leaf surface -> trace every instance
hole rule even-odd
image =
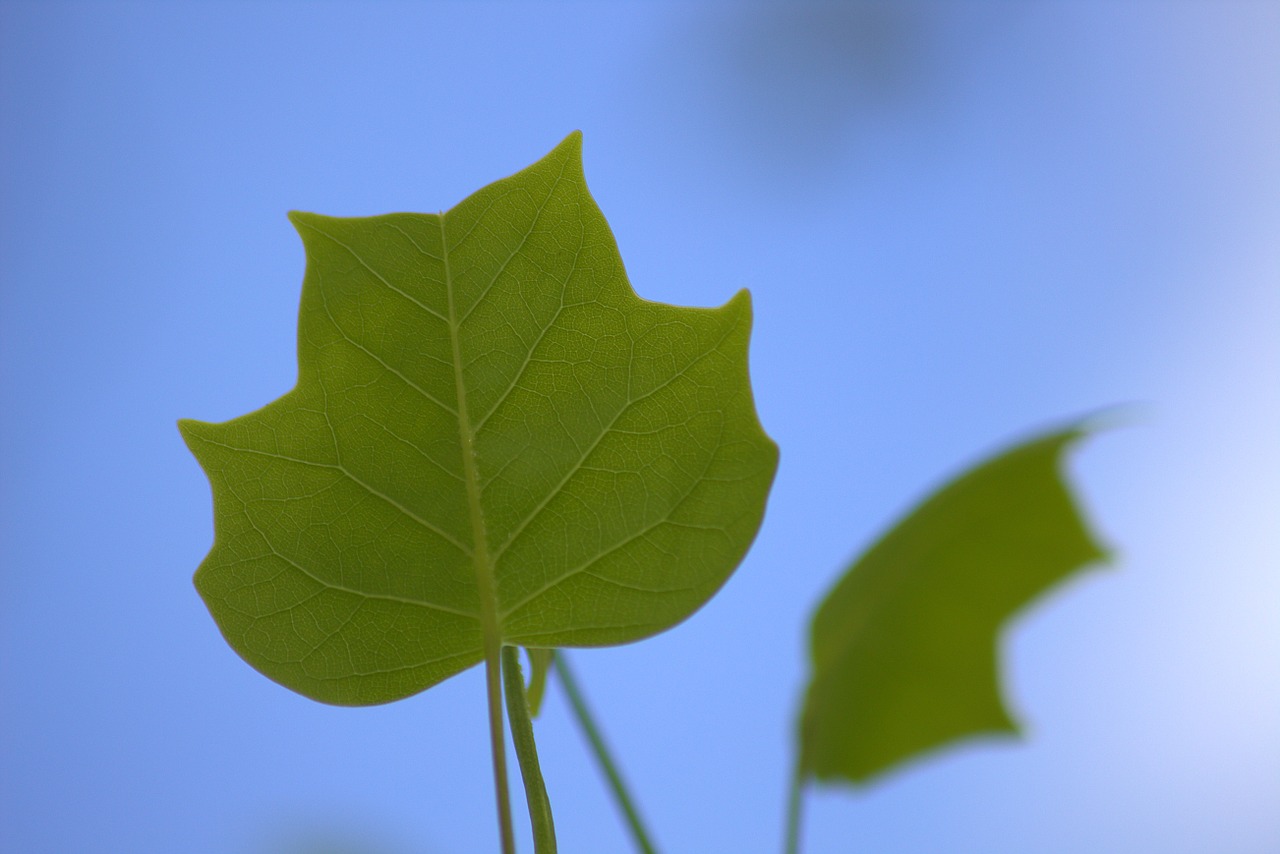
[[[1001,696],[996,642],[1009,619],[1044,592],[1105,554],[1086,527],[1060,474],[1063,453],[1085,434],[1079,427],[1039,437],[986,461],[946,485],[901,520],[855,562],[820,604],[811,626],[811,675],[799,726],[801,774],[827,781],[863,782],[911,758],[968,736],[1018,732]]]
[[[504,644],[543,647],[619,644],[643,638],[685,619],[714,593],[741,561],[760,524],[778,453],[756,418],[747,372],[750,302],[745,290],[717,310],[676,307],[641,300],[631,289],[609,227],[586,189],[576,132],[537,164],[480,190],[446,213],[344,218],[291,214],[308,254],[298,330],[298,382],[294,389],[260,410],[222,424],[180,421],[181,432],[210,479],[214,501],[215,543],[196,575],[197,587],[231,647],[270,678],[317,700],[340,704],[378,704],[416,693],[482,660],[486,631]]]

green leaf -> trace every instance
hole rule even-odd
[[[1086,433],[1079,427],[1039,437],[986,461],[944,487],[911,512],[856,561],[819,606],[810,629],[812,671],[799,726],[801,773],[818,779],[863,782],[915,756],[968,736],[1018,732],[1000,695],[996,644],[1009,617],[1084,565],[1106,557],[1081,518],[1059,472],[1064,451]]]
[[[577,133],[529,169],[484,188],[444,214],[399,214],[357,219],[291,214],[308,254],[299,322],[298,385],[259,411],[221,424],[181,421],[182,434],[212,482],[216,538],[195,582],[228,642],[254,667],[297,692],[335,704],[379,704],[416,693],[482,660],[486,642],[541,647],[614,645],[650,636],[688,617],[720,587],[739,563],[758,529],[777,461],[777,449],[758,424],[746,369],[751,305],[745,290],[717,310],[676,307],[641,300],[631,289],[607,223],[586,189]]]

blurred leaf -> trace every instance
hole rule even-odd
[[[1061,455],[1086,432],[1075,427],[1030,441],[983,463],[941,489],[904,518],[852,565],[818,608],[811,627],[812,678],[807,691],[799,729],[801,774],[826,781],[839,779],[862,783],[910,758],[968,736],[1018,731],[1000,696],[996,641],[1009,618],[1057,583],[1105,555],[1084,524],[1060,475]]]
[[[679,308],[641,300],[631,291],[609,227],[586,189],[577,133],[529,169],[482,189],[443,215],[399,214],[351,220],[293,213],[308,258],[299,323],[299,378],[295,389],[258,411],[221,424],[181,421],[182,435],[212,481],[215,543],[196,575],[196,585],[230,645],[256,669],[300,693],[333,704],[374,704],[414,694],[482,660],[484,641],[543,647],[617,644],[643,638],[686,618],[715,592],[739,563],[759,527],[778,452],[757,421],[746,369],[751,307],[745,290],[719,309]]]
[[[553,663],[555,655],[555,650],[542,648],[530,648],[526,650],[530,663],[530,676],[526,691],[526,695],[531,715],[536,718],[539,714],[549,671]]]

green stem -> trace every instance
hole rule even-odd
[[[551,808],[540,769],[524,681],[517,647],[505,646],[502,650],[502,665],[507,709],[515,750],[520,766],[533,833],[536,854],[556,854],[557,847]]]
[[[480,607],[479,620],[483,641],[491,750],[502,854],[515,854],[514,835],[511,815],[505,753],[505,730],[502,711],[500,663],[501,635],[493,564],[487,549],[488,536],[485,526],[475,454],[475,439],[468,410],[459,332],[460,321],[455,299],[444,214],[438,217],[447,296],[450,338],[453,360],[459,439],[472,531],[472,558]]]
[[[589,742],[596,759],[606,777],[615,800],[623,813],[637,849],[645,854],[656,854],[656,850],[617,767],[588,707],[569,666],[563,650],[557,650],[553,658],[553,664],[578,722]]]
[[[491,754],[497,804],[502,854],[515,854],[514,834],[509,799],[509,790],[505,754],[505,730],[503,718],[499,672],[500,667],[495,659],[486,656],[486,677]]]
[[[799,854],[804,775],[801,763],[797,761],[790,782],[788,797],[784,846],[785,854]]]

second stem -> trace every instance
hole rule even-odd
[[[513,742],[521,771],[533,834],[536,854],[556,854],[557,847],[550,803],[540,769],[518,648],[506,645],[501,652],[506,704]]]

